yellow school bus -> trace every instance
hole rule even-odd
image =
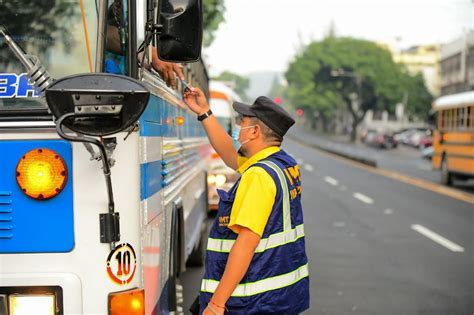
[[[435,100],[433,104],[433,109],[436,115],[437,126],[434,134],[432,168],[441,170],[441,183],[448,185],[452,184],[453,179],[465,179],[474,178],[474,91],[470,91],[457,94],[443,96]]]

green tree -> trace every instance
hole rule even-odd
[[[250,81],[249,79],[245,77],[228,71],[224,71],[218,76],[212,79],[215,80],[227,82],[232,84],[234,90],[242,99],[246,100],[247,98],[246,91],[249,87]]]
[[[406,108],[406,112],[409,116],[414,117],[425,120],[428,119],[431,108],[433,97],[427,89],[425,83],[423,76],[420,74],[414,76],[406,75],[405,78],[405,82],[403,83],[404,95],[404,99]]]
[[[351,139],[355,141],[357,127],[369,109],[376,110],[387,110],[393,114],[396,104],[403,100],[404,92],[416,95],[424,95],[426,91],[424,84],[420,84],[419,79],[413,78],[408,75],[402,66],[393,62],[390,52],[372,42],[358,39],[329,37],[321,41],[311,43],[290,64],[286,76],[289,86],[288,94],[293,103],[307,107],[311,113],[316,113],[323,121],[331,118],[339,104],[344,105],[353,117]],[[419,96],[417,102],[422,100]]]
[[[215,31],[219,28],[220,23],[224,21],[224,15],[225,9],[224,0],[203,0],[203,26],[204,30],[203,39],[203,45],[207,47],[214,41]]]
[[[77,17],[75,13],[79,8],[77,4],[71,2],[56,0],[31,0],[27,2],[20,0],[10,0],[6,1],[0,1],[0,25],[4,25],[9,33],[14,37],[18,44],[30,54],[37,54],[43,51],[48,47],[52,46],[57,41],[62,41],[66,50],[70,48],[71,38],[71,29]],[[0,64],[6,65],[10,60],[3,60],[4,56],[0,56]],[[34,45],[28,44],[34,40]]]

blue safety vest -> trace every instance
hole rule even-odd
[[[305,250],[303,219],[300,190],[301,181],[296,163],[292,158],[282,150],[252,165],[251,167],[262,167],[273,179],[276,185],[277,191],[274,205],[263,234],[247,272],[226,303],[226,314],[298,314],[309,308],[309,281],[308,262]],[[240,180],[227,192],[218,189],[220,199],[218,212],[210,232],[207,249],[205,273],[201,285],[200,304],[202,313],[215,291],[224,272],[230,251],[238,235],[226,226],[230,217],[232,207]]]

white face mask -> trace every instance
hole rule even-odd
[[[251,126],[244,127],[236,126],[237,127],[233,130],[232,137],[233,141],[233,145],[237,152],[240,150],[241,146],[247,143],[253,139],[248,139],[241,143],[239,141],[240,136],[240,132],[241,130],[255,127],[257,125],[253,125]]]

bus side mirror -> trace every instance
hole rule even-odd
[[[95,136],[104,136],[124,131],[135,123],[146,108],[150,93],[146,87],[139,81],[129,77],[118,75],[102,73],[85,73],[66,77],[53,82],[45,91],[46,101],[52,113],[58,121],[64,115],[63,125],[73,131],[84,135]]]
[[[161,60],[172,62],[194,62],[200,60],[203,31],[202,0],[160,0],[159,5],[157,21],[162,28],[158,37],[158,55]]]

